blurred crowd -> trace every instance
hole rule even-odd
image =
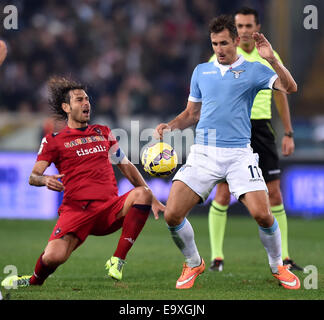
[[[48,111],[46,83],[50,75],[59,75],[71,77],[87,84],[94,111],[94,120],[114,127],[123,126],[123,121],[130,119],[154,117],[165,121],[185,108],[189,89],[191,73],[196,64],[207,60],[211,54],[211,49],[208,36],[208,23],[212,17],[220,13],[231,13],[241,5],[253,3],[260,10],[264,1],[244,1],[176,0],[50,0],[44,1],[30,0],[10,1],[17,6],[19,14],[19,26],[17,31],[1,30],[0,37],[6,41],[8,48],[8,58],[0,70],[1,83],[0,98],[0,111],[13,111],[46,114]]]

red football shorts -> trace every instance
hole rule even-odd
[[[130,191],[123,195],[106,201],[91,200],[77,201],[67,201],[63,202],[59,209],[59,217],[51,235],[49,241],[60,238],[68,233],[72,233],[78,237],[80,241],[78,245],[80,245],[84,242],[88,235],[103,236],[114,232],[121,228],[125,217],[116,218],[117,215],[122,209],[126,199]]]

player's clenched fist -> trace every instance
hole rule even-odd
[[[45,176],[45,186],[49,189],[53,191],[57,191],[60,192],[64,190],[64,187],[62,182],[58,180],[64,176],[64,174],[58,174],[50,176]]]
[[[167,133],[165,132],[170,132],[171,130],[170,126],[166,123],[162,123],[158,125],[155,130],[153,135],[155,139],[161,139],[163,138],[163,134]]]

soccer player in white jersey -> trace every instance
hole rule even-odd
[[[156,136],[163,139],[163,133],[177,129],[182,130],[197,123],[196,130],[195,143],[191,148],[186,164],[182,166],[174,177],[164,215],[165,220],[175,243],[185,257],[182,273],[176,284],[177,289],[187,289],[192,287],[198,275],[204,272],[205,264],[198,251],[194,238],[194,231],[186,216],[195,205],[206,200],[216,183],[227,180],[230,192],[245,205],[259,226],[260,239],[266,250],[271,271],[274,277],[278,279],[280,284],[287,289],[299,289],[300,280],[283,264],[281,257],[281,238],[278,223],[271,212],[267,192],[267,188],[258,165],[258,155],[254,154],[250,146],[251,125],[250,118],[253,101],[257,92],[263,89],[275,89],[289,94],[297,91],[297,86],[289,71],[277,60],[270,44],[263,34],[253,33],[256,47],[261,57],[269,62],[273,70],[257,62],[249,62],[237,54],[237,48],[240,40],[232,17],[223,15],[211,20],[209,27],[211,43],[217,58],[214,62],[200,64],[195,68],[191,80],[190,93],[186,109],[169,123],[161,123],[156,128]]]
[[[284,265],[289,265],[290,270],[297,270],[302,271],[303,269],[292,260],[288,252],[288,224],[282,196],[280,188],[280,171],[279,156],[277,150],[275,133],[271,123],[271,107],[272,93],[285,133],[282,139],[282,156],[290,156],[294,151],[293,127],[292,126],[288,101],[286,94],[277,90],[260,90],[254,100],[251,112],[251,146],[254,152],[259,155],[259,166],[262,171],[263,177],[267,185],[271,211],[278,222],[281,234],[282,244],[282,257]],[[224,267],[224,261],[223,244],[227,219],[227,213],[231,198],[227,183],[223,182],[218,184],[215,196],[210,206],[208,217],[211,251],[211,260],[210,271],[222,271]],[[257,61],[270,67],[268,63],[260,57],[252,37],[253,32],[259,32],[261,27],[258,12],[252,8],[242,7],[235,12],[234,18],[240,40],[239,46],[237,49],[237,53],[242,55],[247,60],[252,62]],[[280,56],[274,50],[274,54],[281,63]],[[216,58],[215,53],[209,61],[214,61]]]

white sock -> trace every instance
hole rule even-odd
[[[195,267],[201,265],[201,258],[200,256],[194,240],[194,232],[192,227],[189,221],[185,218],[181,224],[177,226],[168,226],[168,230],[169,229],[174,242],[181,251],[186,258],[186,262],[189,267]]]
[[[272,226],[268,228],[264,228],[260,226],[259,227],[259,233],[261,241],[263,244],[267,253],[270,267],[273,273],[275,273],[279,270],[277,269],[278,265],[282,265],[281,248],[281,235],[277,220],[274,217],[274,222]]]

